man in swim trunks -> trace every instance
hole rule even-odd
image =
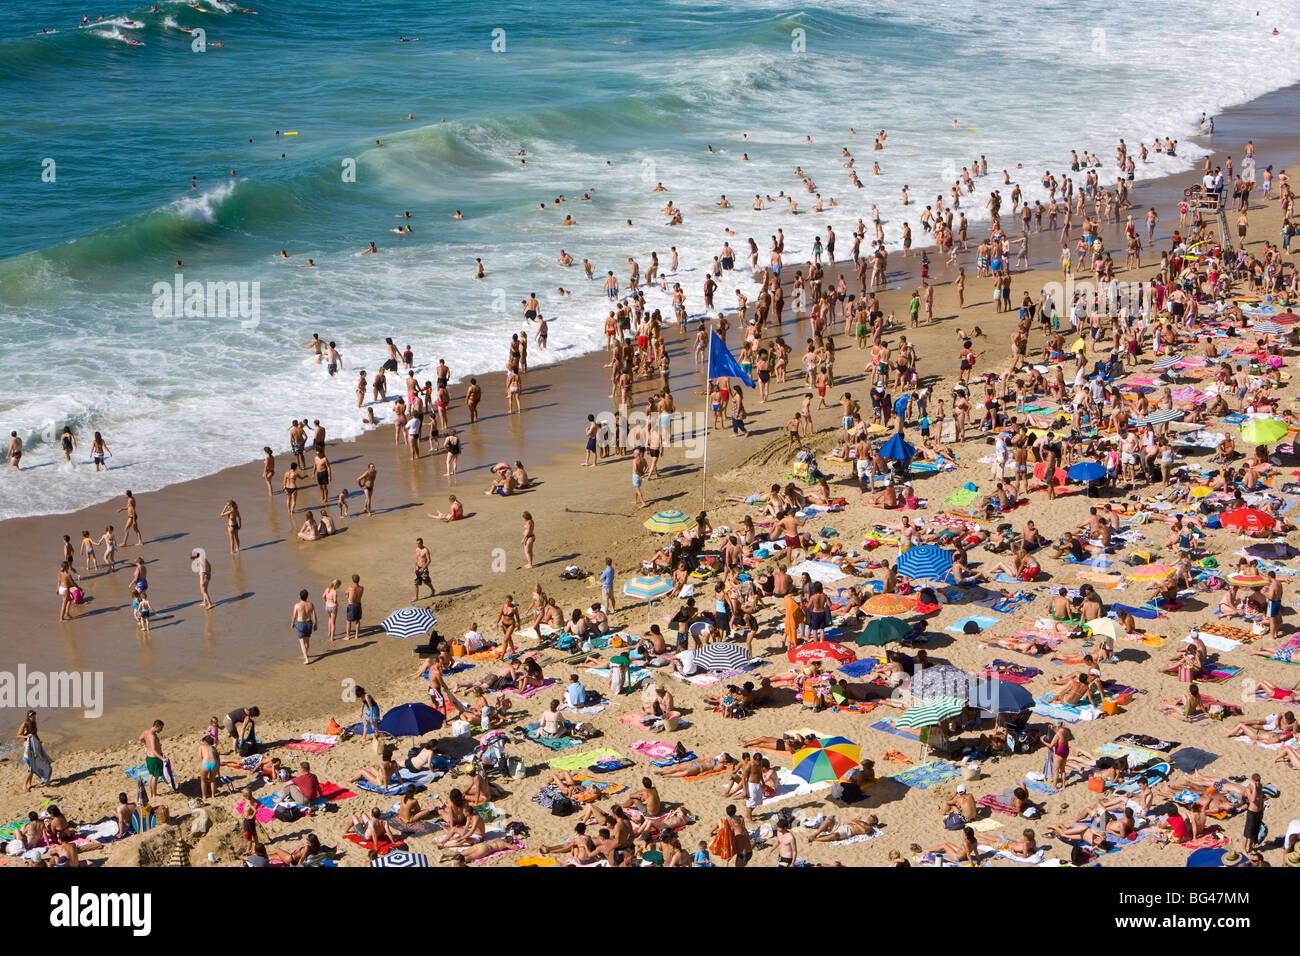
[[[138,740],[143,743],[146,751],[146,770],[149,777],[148,791],[151,800],[156,800],[158,781],[162,779],[164,772],[165,756],[162,750],[159,735],[164,725],[163,721],[155,720],[152,725],[140,734]]]
[[[428,586],[431,599],[436,593],[431,581],[430,573],[431,553],[425,545],[422,538],[417,538],[414,562],[414,601],[418,602],[421,584]]]
[[[291,625],[295,630],[303,657],[303,664],[310,664],[308,650],[310,637],[316,626],[317,621],[315,607],[309,599],[309,593],[305,588],[299,591],[299,598],[293,607],[291,614]]]
[[[359,574],[352,574],[351,581],[345,593],[346,606],[345,610],[346,626],[344,640],[360,637],[360,624],[362,617],[362,600],[364,588],[359,582]]]

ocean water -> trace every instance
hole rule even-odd
[[[787,267],[809,256],[813,235],[833,223],[846,256],[854,223],[877,205],[891,245],[918,212],[979,154],[991,170],[965,208],[974,223],[984,218],[984,197],[1006,167],[1034,199],[1042,170],[1068,174],[1069,149],[1096,151],[1110,168],[1120,136],[1131,145],[1167,134],[1182,142],[1178,159],[1154,155],[1139,179],[1193,167],[1202,151],[1189,136],[1199,117],[1300,80],[1300,31],[1287,31],[1285,0],[1157,0],[1135,5],[1026,0],[994,17],[934,0],[813,0],[809,2],[456,2],[278,3],[163,0],[120,10],[81,30],[82,2],[48,0],[12,11],[0,24],[0,224],[0,427],[24,436],[28,473],[0,469],[0,517],[67,511],[132,490],[143,492],[257,458],[263,445],[284,448],[290,417],[319,417],[335,437],[362,430],[353,395],[358,368],[377,369],[386,335],[412,346],[424,371],[445,356],[456,377],[503,368],[510,334],[522,330],[519,301],[536,291],[552,324],[549,353],[529,348],[533,366],[601,347],[606,301],[598,283],[555,263],[561,247],[627,282],[627,260],[678,249],[690,312],[702,311],[703,270],[731,230],[740,256],[752,235],[765,264],[772,234],[784,230]],[[170,314],[156,288],[181,272],[185,283],[242,283],[258,315]],[[345,370],[332,380],[300,348],[315,331],[338,342]],[[113,469],[98,476],[85,461],[94,429],[107,437]],[[796,196],[802,214],[748,208],[754,194]],[[793,170],[799,165],[837,205],[818,215]],[[66,466],[54,445],[65,424],[82,440],[78,461]],[[735,287],[754,292],[748,274],[724,279],[718,302],[733,305]],[[658,210],[669,198],[684,210],[684,225],[670,228]],[[854,153],[864,189],[849,185],[841,148]],[[649,303],[669,313],[669,295],[653,291]],[[872,134],[884,128],[888,148],[872,152]],[[475,257],[484,259],[487,279],[473,279]],[[412,234],[393,234],[409,209]],[[714,205],[725,192],[736,208]]]

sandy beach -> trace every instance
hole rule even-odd
[[[314,487],[303,486],[296,515],[287,516],[282,494],[267,496],[259,461],[137,497],[145,546],[119,540],[119,561],[145,557],[154,612],[150,635],[142,637],[130,615],[130,569],[84,577],[89,601],[61,623],[54,589],[61,536],[124,525],[121,498],[77,513],[3,521],[7,669],[103,672],[103,716],[40,709],[41,736],[54,761],[54,781],[24,794],[18,753],[9,753],[0,816],[17,821],[43,802],[57,802],[76,823],[108,816],[121,789],[133,798],[136,784],[122,772],[144,760],[136,736],[157,718],[181,788],[157,798],[182,823],[116,841],[83,845],[83,859],[119,866],[162,865],[182,834],[194,865],[236,866],[245,851],[236,806],[253,775],[223,767],[233,782],[207,804],[212,830],[188,839],[199,741],[210,717],[256,703],[263,751],[341,786],[379,760],[370,744],[351,739],[309,755],[283,745],[361,718],[351,687],[365,686],[385,708],[428,699],[412,641],[392,639],[378,625],[390,611],[410,605],[416,537],[429,545],[436,596],[416,603],[433,611],[447,640],[476,628],[494,640],[496,613],[507,593],[525,610],[536,585],[566,613],[601,600],[596,579],[563,580],[559,573],[572,564],[592,576],[612,557],[618,598],[614,629],[640,636],[651,622],[665,629],[681,602],[628,603],[621,590],[667,540],[645,530],[642,520],[659,509],[706,510],[713,527],[735,529],[759,509],[732,500],[789,480],[786,426],[806,391],[797,369],[808,327],[788,298],[784,335],[794,348],[789,377],[764,404],[747,392],[749,438],[712,430],[705,477],[693,442],[666,448],[657,477],[643,485],[648,508],[635,507],[629,455],[582,468],[585,416],[610,409],[608,354],[602,351],[526,372],[521,415],[504,415],[505,376],[483,374],[483,420],[468,426],[460,382],[450,417],[465,445],[458,476],[446,478],[442,454],[412,463],[388,427],[328,447],[338,490],[374,462],[378,471],[374,516],[363,516],[357,492],[336,536],[308,543],[295,536],[306,508],[318,505]],[[525,778],[493,777],[508,794],[495,800],[490,832],[516,821],[528,826],[523,848],[485,862],[507,867],[571,836],[575,818],[557,817],[533,801],[552,760],[601,749],[636,762],[599,778],[635,791],[654,768],[636,741],[680,742],[700,757],[751,750],[743,740],[797,731],[849,738],[881,777],[852,807],[828,800],[829,784],[765,802],[763,812],[790,809],[797,817],[878,815],[881,835],[847,845],[808,841],[814,827],[796,826],[798,856],[813,864],[886,865],[893,850],[917,864],[918,851],[961,837],[944,828],[944,804],[961,782],[977,797],[1000,794],[1041,770],[1045,751],[982,760],[969,780],[957,764],[913,785],[893,778],[922,764],[919,742],[875,726],[904,712],[878,702],[890,689],[866,683],[869,712],[805,709],[782,680],[772,702],[742,720],[726,719],[703,700],[726,684],[700,685],[656,670],[687,724],[658,734],[619,719],[643,706],[640,692],[610,697],[602,677],[587,671],[620,651],[615,646],[580,664],[553,647],[538,654],[559,698],[571,673],[607,697],[603,710],[583,716],[602,736],[559,752],[516,737],[507,749],[528,766]],[[1279,790],[1266,809],[1268,860],[1283,865],[1282,837],[1300,805],[1279,749],[1224,737],[1237,718],[1187,721],[1160,708],[1188,686],[1160,670],[1190,631],[1210,623],[1219,593],[1203,592],[1142,625],[1151,638],[1119,642],[1104,678],[1137,691],[1111,715],[1069,724],[1075,749],[1094,753],[1123,734],[1147,734],[1179,745],[1166,754],[1175,781],[1197,770],[1215,779],[1259,775]],[[925,508],[897,513],[864,505],[850,464],[825,459],[842,435],[835,398],[846,389],[865,402],[871,383],[864,350],[837,334],[836,379],[806,441],[846,507],[810,518],[805,530],[860,556],[897,561],[897,545],[868,550],[865,542],[907,517],[928,522],[952,509],[943,503],[969,481],[990,494],[992,437],[974,430],[953,445],[958,467],[912,478]],[[991,582],[1030,599],[1007,613],[956,601],[926,618],[929,658],[976,674],[998,659],[1038,671],[1024,685],[1036,698],[1060,688],[1048,682],[1073,672],[1092,644],[1076,638],[1037,658],[991,644],[1047,619],[1051,591],[1078,585],[1077,569],[1041,553],[1043,574],[1029,585]],[[977,372],[1006,370],[1017,313],[995,313],[987,279],[974,278],[974,247],[985,225],[972,227],[964,308],[958,309],[947,259],[930,247],[935,323],[890,331],[887,342],[906,334],[920,358],[921,385],[950,406],[961,343],[954,330],[981,326]],[[315,635],[310,667],[301,665],[288,613],[302,587],[323,615],[321,589],[356,573],[366,588],[361,640],[332,643]],[[1263,133],[1300,103],[1300,89],[1290,88],[1215,119],[1216,164],[1253,138],[1258,155],[1294,179],[1300,143]],[[1048,860],[1068,860],[1070,847],[1044,834],[1095,804],[1098,795],[1076,777],[1060,792],[1029,794],[1042,808],[1032,820],[984,811],[976,821],[979,840],[989,846],[1033,828]],[[1227,677],[1202,689],[1254,721],[1288,708],[1242,695],[1247,680],[1296,687],[1289,664],[1251,654],[1263,638],[1248,632],[1216,653]],[[294,849],[309,831],[339,851],[338,866],[366,866],[366,851],[341,840],[349,815],[390,809],[397,797],[363,792],[297,822],[264,821],[273,848]],[[655,777],[665,803],[685,807],[695,820],[679,834],[688,856],[725,814],[726,775],[694,781]],[[1031,520],[1049,542],[1079,527],[1095,504],[1074,486],[1053,501],[1038,489],[1005,518],[1019,531]],[[1161,213],[1156,246],[1124,281],[1150,278],[1178,220],[1176,201],[1196,174],[1140,183],[1132,211],[1136,223],[1153,204]],[[678,411],[703,415],[705,375],[693,365],[693,336],[664,321]],[[762,663],[735,681],[788,675],[780,600],[768,601],[752,646]],[[1013,277],[1013,302],[1060,279],[1059,242],[1048,230],[1030,237],[1030,268]],[[1183,866],[1189,849],[1154,839],[1148,835],[1098,858],[1104,866]],[[918,281],[919,235],[910,258],[892,252],[882,306],[906,323],[909,298]],[[1256,256],[1281,233],[1280,203],[1255,197],[1245,249]],[[488,494],[493,463],[522,460],[535,484],[508,498]],[[1172,563],[1165,524],[1154,521],[1112,561],[1140,549]],[[1228,529],[1211,531],[1205,550],[1227,568],[1247,542]],[[506,729],[538,720],[552,694],[516,698]],[[203,610],[190,554],[199,548],[211,562],[213,610]],[[231,498],[240,504],[242,548],[229,556],[222,507]],[[1287,346],[1277,414],[1295,407],[1294,349]],[[524,510],[536,519],[536,567],[525,570],[520,538]],[[847,237],[853,225],[828,214],[784,221],[786,232],[811,231],[825,218]],[[1131,581],[1101,596],[1109,603],[1144,604],[1144,585]],[[446,730],[433,735],[458,765],[478,738],[451,738]],[[468,779],[449,774],[419,797],[426,807]],[[425,516],[444,509],[451,493],[464,503],[466,520],[446,523]],[[1101,229],[1108,249],[1123,255],[1123,219]],[[483,680],[499,665],[481,660],[448,680]],[[1286,576],[1282,638],[1295,628],[1292,581]],[[951,633],[948,626],[973,615],[992,619],[976,634]],[[1222,824],[1226,848],[1243,849],[1241,817]],[[778,864],[770,834],[750,865]],[[855,623],[844,630],[844,644],[861,659],[879,649],[855,646]],[[981,571],[1008,557],[972,548]],[[1272,470],[1274,493],[1291,477],[1290,460]],[[412,836],[410,849],[435,856],[432,836]],[[712,578],[696,586],[700,606],[712,608]],[[1209,451],[1198,451],[1178,464],[1208,468]],[[657,378],[634,386],[638,404],[656,390]],[[1149,374],[1150,348],[1128,374]],[[1043,333],[1033,329],[1029,353],[1042,351]],[[1145,485],[1114,500],[1160,493]],[[789,770],[789,755],[771,753],[771,764]],[[273,782],[258,786],[259,797],[281,789]],[[414,739],[395,740],[399,760]],[[991,866],[1025,865],[990,855]],[[4,709],[16,728],[23,713]],[[1109,162],[1112,143],[1095,149]],[[786,262],[783,278],[804,265]]]

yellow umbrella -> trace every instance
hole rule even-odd
[[[1196,498],[1202,498],[1212,494],[1214,490],[1209,487],[1204,485],[1192,486],[1189,493]]]
[[[1086,623],[1094,636],[1109,637],[1113,640],[1123,640],[1127,635],[1126,630],[1115,620],[1108,618],[1099,618]]]

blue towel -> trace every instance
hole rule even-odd
[[[1112,609],[1118,611],[1126,611],[1134,617],[1144,619],[1155,619],[1159,617],[1159,612],[1153,609],[1144,606],[1140,607],[1131,606],[1117,603],[1112,605]]]
[[[385,788],[381,788],[367,780],[360,780],[349,785],[365,790],[376,793],[387,795],[400,795],[404,793],[406,788],[409,784],[405,781],[400,783],[392,784]]]
[[[651,764],[657,767],[667,767],[690,761],[695,759],[695,752],[690,752],[681,757],[676,757],[666,760],[652,760]]]
[[[865,659],[856,660],[841,666],[839,669],[845,675],[853,678],[864,677],[872,673],[879,662],[877,658],[863,658]]]
[[[944,631],[960,634],[964,633],[964,625],[973,621],[981,631],[998,622],[998,618],[978,615],[974,615],[961,618],[946,626]]]

